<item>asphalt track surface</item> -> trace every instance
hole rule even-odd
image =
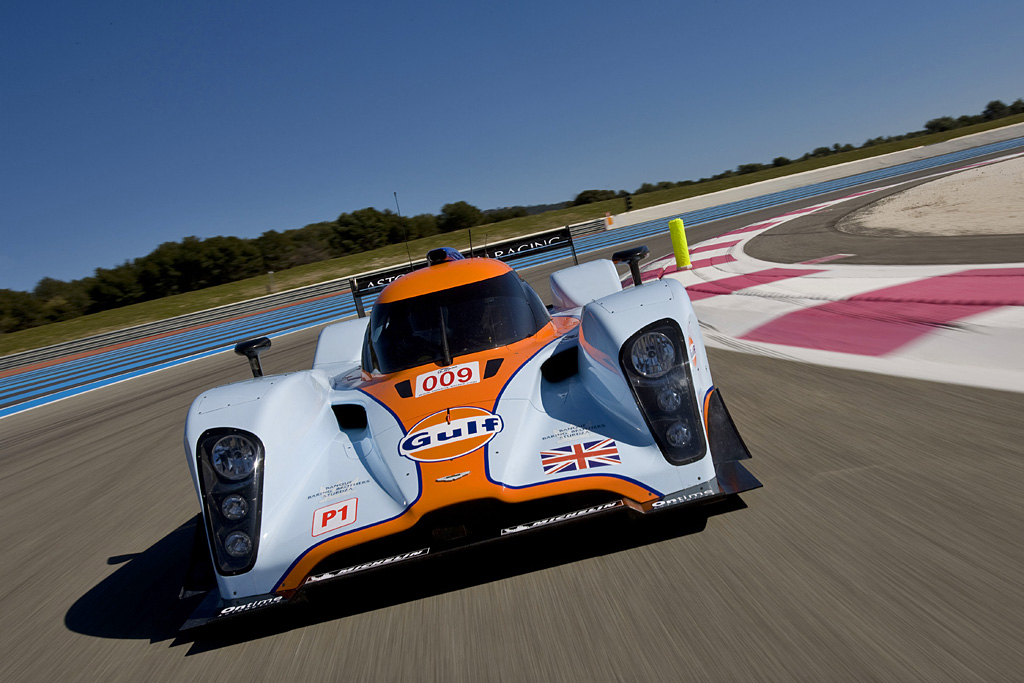
[[[748,466],[766,486],[714,507],[665,511],[654,517],[548,530],[519,540],[451,554],[325,587],[314,602],[182,637],[175,631],[194,605],[175,600],[190,540],[186,524],[198,510],[181,450],[182,424],[189,403],[204,388],[249,376],[244,359],[221,354],[15,415],[0,422],[0,575],[4,576],[0,681],[346,680],[535,681],[689,680],[1016,681],[1024,665],[1024,502],[1024,396],[808,365],[711,349],[712,372],[754,457]],[[306,368],[311,362],[316,329],[281,337],[263,359],[271,373]],[[701,227],[690,234],[691,243],[768,216],[752,215]],[[548,267],[526,273],[545,296]],[[667,240],[647,240],[655,254],[668,251]],[[818,256],[842,252],[823,239]]]

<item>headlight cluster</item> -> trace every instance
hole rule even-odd
[[[679,465],[699,460],[706,452],[706,444],[700,422],[696,398],[692,385],[692,376],[685,352],[682,333],[677,323],[668,318],[647,326],[628,339],[620,350],[620,362],[642,413],[660,448],[670,462]]]
[[[240,574],[252,568],[256,558],[259,535],[262,488],[262,466],[264,451],[261,441],[253,434],[238,429],[224,428],[209,430],[200,437],[197,448],[201,490],[208,530],[218,571],[224,575]]]

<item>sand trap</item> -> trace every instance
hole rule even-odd
[[[843,219],[837,226],[839,230],[854,234],[894,236],[950,236],[1024,234],[1024,157],[961,172],[891,195]]]

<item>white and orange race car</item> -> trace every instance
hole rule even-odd
[[[761,486],[739,461],[750,457],[713,382],[696,316],[683,286],[671,279],[623,289],[612,261],[597,260],[553,273],[550,278],[553,304],[549,309],[510,266],[489,258],[468,258],[448,248],[430,251],[425,267],[399,277],[381,291],[368,320],[359,318],[327,326],[320,334],[311,370],[263,377],[257,354],[271,343],[266,338],[240,343],[235,351],[249,356],[255,378],[203,392],[192,404],[184,433],[187,460],[201,507],[191,567],[182,595],[209,590],[185,628],[295,600],[309,586],[416,559],[450,548],[615,512],[642,514],[713,500]],[[642,248],[620,254],[635,263]]]

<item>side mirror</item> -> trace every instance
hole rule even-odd
[[[631,273],[634,287],[640,286],[642,283],[638,262],[649,255],[649,249],[642,245],[634,248],[615,252],[612,256],[613,263],[628,263]]]
[[[271,341],[267,336],[239,342],[234,346],[234,352],[239,355],[243,355],[247,357],[254,377],[261,377],[263,374],[259,358],[259,354],[271,347]]]

